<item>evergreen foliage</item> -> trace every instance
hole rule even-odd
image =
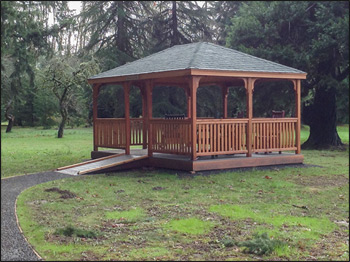
[[[76,228],[70,225],[71,226],[67,226],[64,228],[58,229],[53,233],[56,235],[61,235],[70,237],[75,236],[82,238],[96,238],[97,236],[97,234],[95,232],[82,229]]]
[[[255,234],[253,239],[245,241],[238,243],[238,246],[246,248],[243,251],[251,254],[264,255],[268,255],[272,253],[276,248],[285,245],[282,241],[273,239],[270,239],[267,234],[268,233],[262,233],[261,235],[257,234]]]
[[[59,100],[54,100],[44,85],[42,77],[55,60],[67,61],[76,60],[80,63],[95,60],[102,72],[176,45],[200,41],[206,41],[227,46],[263,58],[308,72],[308,79],[302,82],[302,95],[303,101],[302,122],[310,126],[310,138],[304,146],[314,146],[342,145],[335,128],[337,123],[348,123],[349,119],[349,3],[345,1],[314,2],[310,1],[297,2],[287,1],[248,2],[236,1],[82,1],[80,13],[74,14],[67,1],[1,1],[1,119],[9,121],[8,130],[13,125],[32,126],[41,125],[47,128],[62,123],[63,118]],[[295,114],[294,90],[287,84],[282,87],[274,83],[257,84],[254,94],[254,117],[269,117],[272,110],[285,110],[288,117]],[[67,124],[92,124],[92,90],[90,86],[76,79],[69,89],[73,98],[66,101],[68,109]],[[160,117],[169,114],[186,113],[186,97],[182,89],[174,87],[157,87],[153,93],[153,116]],[[222,117],[222,102],[220,89],[212,86],[198,88],[198,116]],[[123,92],[114,87],[101,89],[98,113],[102,117],[124,117]],[[245,111],[245,91],[243,87],[230,87],[228,113],[230,117],[237,117],[238,113]],[[138,117],[143,113],[139,89],[133,86],[130,96],[131,116]],[[62,73],[76,70],[67,62],[63,62]]]
[[[227,40],[227,46],[237,49],[250,54],[302,70],[308,73],[308,77],[302,84],[305,99],[302,117],[305,124],[310,125],[310,136],[303,147],[327,147],[331,145],[337,146],[342,144],[336,130],[337,119],[346,119],[346,117],[337,118],[336,101],[337,90],[348,91],[348,86],[349,66],[349,2],[290,2],[286,1],[258,2],[253,1],[242,4],[236,16],[232,18]],[[344,95],[340,96],[343,103],[348,106],[349,97]],[[264,102],[269,99],[269,93],[262,94]],[[286,93],[283,97],[292,97]],[[280,105],[285,104],[282,100]]]

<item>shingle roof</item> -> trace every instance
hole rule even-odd
[[[140,59],[101,73],[91,77],[90,79],[95,79],[109,77],[125,76],[151,73],[187,69],[198,69],[221,70],[251,72],[291,73],[295,73],[300,74],[305,72],[286,66],[263,59],[237,51],[236,50],[205,42],[199,42],[181,45],[176,45],[172,47]]]

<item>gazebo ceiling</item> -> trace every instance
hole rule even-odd
[[[296,69],[263,59],[231,49],[210,43],[202,42],[188,44],[177,45],[140,59],[98,74],[88,79],[90,84],[97,83],[106,83],[157,78],[174,77],[190,75],[194,75],[232,77],[252,77],[302,79],[306,79],[306,73]]]

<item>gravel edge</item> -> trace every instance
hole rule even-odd
[[[69,178],[73,176],[59,173],[52,171],[9,177],[1,179],[1,261],[40,261],[42,259],[35,250],[28,242],[21,229],[16,212],[16,207],[17,199],[20,194],[24,190],[36,185],[47,182],[59,179]]]

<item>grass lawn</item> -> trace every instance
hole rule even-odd
[[[93,137],[92,128],[87,128],[65,129],[63,138],[57,139],[57,129],[28,128],[14,127],[11,133],[5,133],[6,127],[2,126],[1,129],[1,178],[6,177],[34,173],[44,171],[52,170],[62,166],[80,162],[91,158],[90,154],[93,148]]]
[[[192,175],[170,171],[146,169],[107,174],[81,176],[44,183],[26,190],[18,197],[17,210],[20,224],[28,240],[45,260],[269,260],[336,260],[349,261],[349,146],[346,151],[324,151],[302,150],[306,163],[315,167],[292,167],[204,173],[200,175]],[[53,130],[29,130],[15,129],[12,135],[2,134],[2,155],[8,159],[2,166],[2,174],[13,175],[25,172],[6,165],[20,163],[24,166],[27,161],[8,156],[10,149],[14,156],[20,145],[28,149],[22,158],[36,154],[33,147],[47,152],[31,160],[33,166],[26,169],[28,173],[43,171],[89,158],[92,141],[92,129],[66,130],[66,137],[58,143]],[[345,126],[338,129],[343,142],[349,143],[349,127]],[[62,152],[71,152],[69,159],[64,159],[57,144],[66,143]],[[303,141],[308,137],[308,130],[303,128],[301,136]],[[53,162],[54,157],[56,162],[46,166],[41,162]],[[40,137],[39,132],[48,132],[46,136]],[[81,138],[77,144],[72,143]],[[46,138],[46,142],[38,141]]]

